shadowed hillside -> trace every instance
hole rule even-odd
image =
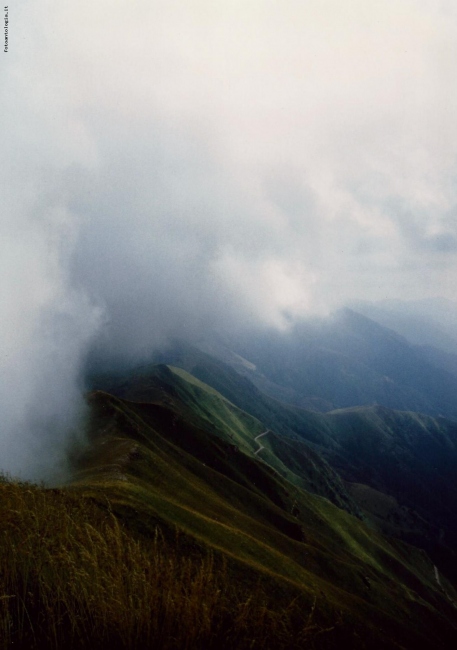
[[[263,394],[247,379],[222,362],[189,346],[183,346],[166,353],[172,360],[215,388],[240,408],[247,409],[276,434],[287,437],[287,446],[273,436],[266,436],[274,455],[284,463],[287,454],[289,468],[293,471],[300,453],[297,449],[297,438],[322,459],[326,461],[344,482],[351,499],[336,501],[329,492],[325,493],[308,483],[307,488],[329,497],[338,505],[358,514],[363,511],[365,517],[377,529],[426,549],[444,572],[457,578],[455,550],[457,539],[457,489],[455,483],[455,474],[457,470],[457,426],[453,421],[409,412],[399,412],[378,406],[341,409],[325,414],[312,412],[286,405]],[[388,520],[369,505],[366,498],[359,503],[360,490],[354,490],[352,484],[361,484],[398,501],[398,509],[391,510]],[[141,370],[147,376],[148,366]]]
[[[2,543],[0,547],[1,614],[0,619],[0,647],[30,648],[210,648],[385,648],[450,647],[457,631],[456,594],[452,585],[424,551],[380,534],[360,519],[367,504],[354,486],[345,483],[314,446],[297,437],[277,433],[186,371],[161,365],[146,367],[121,380],[104,378],[116,395],[99,389],[90,393],[86,445],[73,451],[73,482],[57,490],[4,480],[1,484]],[[317,437],[321,418],[327,419],[328,449],[345,449],[337,436],[340,413],[326,415],[306,414]],[[282,410],[278,403],[272,414],[278,419]],[[298,415],[287,407],[295,427]]]

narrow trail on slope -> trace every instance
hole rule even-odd
[[[258,441],[260,438],[266,435],[271,431],[269,430],[267,430],[262,433],[258,435],[254,438],[254,442],[255,441],[258,443],[259,447],[254,453],[254,455],[257,455],[260,451],[264,449],[265,447],[261,445]]]

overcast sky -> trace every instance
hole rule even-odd
[[[434,0],[185,0],[93,1],[21,0],[9,6],[9,51],[1,56],[0,110],[2,191],[0,229],[0,359],[3,430],[0,446],[7,470],[19,471],[29,459],[38,429],[65,428],[80,408],[78,380],[88,346],[98,337],[117,354],[139,353],[175,334],[193,336],[206,328],[263,323],[285,328],[289,318],[327,310],[351,300],[443,296],[454,300],[457,271],[456,156],[457,152],[457,12],[454,2]]]

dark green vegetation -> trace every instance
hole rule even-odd
[[[379,525],[380,529],[426,549],[439,567],[455,580],[457,576],[457,558],[455,552],[457,545],[457,486],[456,479],[457,457],[457,424],[452,421],[413,413],[397,412],[377,406],[330,412],[326,417],[338,447],[324,451],[325,456],[345,480],[354,483],[367,485],[396,499],[399,507],[383,514],[377,510],[377,498],[373,504],[366,491],[363,503],[358,497],[359,493],[351,489],[351,494],[367,513],[374,516]]]
[[[457,579],[457,560],[455,552],[457,545],[457,423],[443,418],[435,418],[410,412],[398,412],[379,406],[359,407],[337,410],[324,414],[307,411],[283,404],[261,393],[246,377],[242,377],[226,364],[189,347],[181,348],[169,353],[174,362],[190,370],[194,375],[216,387],[222,394],[243,409],[248,409],[268,427],[282,435],[269,437],[276,456],[284,462],[285,454],[290,458],[289,467],[298,457],[298,439],[327,463],[343,482],[346,492],[337,491],[340,499],[328,489],[329,483],[321,480],[327,475],[320,468],[318,481],[305,487],[315,493],[326,496],[336,504],[355,514],[363,513],[364,518],[377,529],[427,550],[433,560],[445,574]],[[397,505],[387,510],[379,505],[377,493],[394,499]],[[360,485],[369,487],[372,491],[360,489]],[[344,498],[348,493],[350,498],[349,502]]]
[[[303,411],[270,399],[232,369],[202,353],[186,348],[174,353],[173,366],[149,365],[122,377],[98,377],[89,396],[88,444],[73,455],[74,475],[69,486],[55,490],[8,482],[0,483],[2,528],[0,551],[0,643],[3,647],[94,648],[395,648],[452,648],[457,630],[457,595],[453,587],[451,538],[453,490],[444,491],[455,463],[453,423],[377,408],[345,410],[324,414]],[[424,454],[438,466],[442,481],[430,471],[423,478],[440,491],[435,521],[425,485],[414,503],[409,488],[415,471],[422,471]],[[424,550],[401,541],[410,534],[435,542],[433,560]],[[395,468],[401,471],[404,479],[393,478]]]

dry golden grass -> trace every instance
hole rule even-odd
[[[322,629],[313,624],[313,610],[296,599],[278,610],[260,582],[253,589],[234,580],[224,561],[215,559],[212,554],[181,555],[178,544],[166,543],[158,528],[152,540],[139,539],[123,528],[109,509],[102,509],[92,501],[72,491],[43,489],[32,485],[5,481],[0,483],[0,648],[91,648],[95,647],[184,649],[201,648],[284,648],[303,647]]]

